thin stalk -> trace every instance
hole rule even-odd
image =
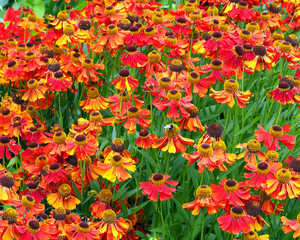
[[[192,54],[192,50],[193,40],[195,28],[195,22],[194,20],[193,27],[191,36],[190,49],[190,56]]]
[[[163,216],[162,207],[162,203],[160,200],[158,204],[159,204],[158,210],[159,208],[158,212],[159,211],[161,218],[163,229],[163,239],[167,239],[164,237],[166,236],[166,232],[164,220]]]
[[[202,221],[201,234],[201,240],[203,240],[204,232],[204,211],[202,211]]]
[[[171,153],[167,152],[167,159],[165,172],[167,175],[168,172],[170,160],[170,154]]]
[[[277,125],[278,123],[279,118],[281,111],[282,104],[280,104],[279,107],[277,114],[277,117],[275,119],[274,125]]]
[[[59,117],[60,127],[63,128],[63,121],[62,117],[61,104],[61,98],[60,91],[58,91],[57,98],[58,96],[59,111]]]
[[[150,101],[150,105],[151,119],[151,133],[153,134],[154,133],[153,126],[153,106],[151,93],[149,93]]]

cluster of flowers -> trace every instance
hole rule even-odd
[[[139,161],[126,147],[123,139],[115,138],[109,146],[100,151],[99,137],[107,126],[122,127],[133,137],[138,130],[140,136],[130,144],[145,149],[154,148],[170,154],[181,153],[190,166],[197,161],[198,172],[219,170],[224,171],[237,160],[244,159],[248,173],[244,173],[245,181],[239,183],[234,179],[224,179],[217,185],[200,185],[196,192],[196,200],[181,206],[192,211],[192,215],[198,215],[200,210],[206,207],[209,214],[214,214],[222,209],[226,214],[217,218],[222,230],[234,234],[243,233],[243,239],[268,239],[268,235],[257,234],[267,223],[260,214],[280,214],[284,205],[273,201],[296,198],[300,193],[300,157],[290,157],[283,163],[279,161],[279,141],[290,150],[295,146],[295,136],[287,134],[291,129],[289,124],[282,126],[274,125],[267,131],[260,125],[254,134],[254,139],[236,146],[245,151],[239,154],[229,153],[222,138],[223,129],[217,122],[204,127],[198,116],[200,111],[192,102],[210,95],[216,102],[226,104],[232,108],[237,100],[238,107],[245,108],[253,94],[248,90],[244,92],[244,77],[267,69],[273,77],[277,63],[281,63],[279,78],[275,88],[267,93],[268,97],[282,105],[300,105],[300,53],[296,34],[283,34],[287,29],[297,31],[300,27],[300,17],[296,3],[260,1],[201,1],[189,0],[175,9],[163,10],[160,3],[153,0],[135,0],[113,1],[92,0],[81,10],[76,10],[69,6],[55,16],[47,15],[41,19],[29,8],[8,9],[4,17],[5,24],[0,22],[0,82],[3,95],[0,105],[0,193],[0,201],[6,208],[0,213],[0,239],[138,239],[135,230],[146,233],[143,208],[126,218],[116,216],[122,211],[122,204],[133,210],[139,203],[138,191],[134,199],[129,198],[123,203],[114,197],[121,184],[131,178]],[[138,183],[143,193],[153,202],[171,199],[179,182],[169,180],[167,161],[165,173],[155,173],[145,182]],[[90,207],[91,216],[79,216],[78,209],[84,212],[84,192],[88,190],[94,181],[101,187]],[[154,121],[153,107],[173,122],[165,126],[164,137],[155,136],[153,129]],[[296,220],[282,219],[284,233],[295,231],[294,237],[300,237],[300,215]],[[187,147],[194,144],[195,140],[181,136],[180,130],[203,133],[192,154],[187,153]],[[286,63],[291,71],[296,70],[294,76],[284,74]],[[62,113],[71,112],[74,119],[65,119]],[[135,69],[138,73],[145,77],[145,81],[135,78]],[[149,110],[145,102],[145,95],[149,98]],[[259,5],[268,10],[259,12]],[[261,151],[262,142],[268,151]],[[56,115],[60,125],[54,124]],[[108,87],[113,94],[104,92]],[[259,78],[254,84],[261,84]],[[223,90],[217,90],[223,83]],[[65,107],[61,106],[61,101],[66,103]],[[83,115],[78,119],[79,111]],[[70,120],[71,124],[63,124]]]

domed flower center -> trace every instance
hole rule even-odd
[[[75,167],[77,166],[78,162],[78,160],[76,156],[75,155],[71,155],[69,156],[68,156],[67,160],[66,158],[67,163]]]
[[[152,16],[152,21],[156,24],[162,24],[163,22],[163,16],[160,14],[156,14]]]
[[[53,163],[51,163],[49,167],[49,169],[53,172],[57,171],[58,170],[59,170],[60,166],[61,165],[55,162]]]
[[[127,47],[127,51],[132,54],[132,53],[136,53],[137,51],[137,47],[133,45],[131,45]]]
[[[30,208],[34,206],[35,202],[33,198],[34,197],[28,196],[22,196],[22,205],[26,207],[26,208]]]
[[[149,131],[146,129],[141,129],[139,132],[139,136],[142,137],[147,137],[149,135]]]
[[[264,12],[260,14],[261,20],[266,21],[270,19],[271,17],[269,13],[268,12]]]
[[[30,143],[29,141],[28,148],[33,149],[37,148],[38,146],[37,142],[33,141],[31,141]]]
[[[287,42],[283,42],[279,44],[279,50],[284,53],[288,53],[291,52],[292,48],[292,47],[291,43]]]
[[[111,224],[115,222],[117,218],[116,219],[116,214],[113,210],[109,209],[107,210],[105,210],[102,215],[102,219],[104,223]]]
[[[66,21],[68,18],[68,13],[65,11],[61,11],[57,14],[57,18],[61,21]]]
[[[224,88],[227,92],[232,93],[234,93],[238,91],[239,85],[237,81],[230,79],[231,80],[226,80],[224,84]]]
[[[247,40],[251,39],[252,34],[251,33],[251,32],[247,30],[243,30],[239,33],[241,34],[239,35],[242,40]]]
[[[80,222],[77,226],[77,230],[80,232],[85,233],[89,232],[90,228],[90,226],[85,222]]]
[[[226,145],[224,141],[220,139],[219,141],[214,141],[213,144],[213,149],[215,150],[219,149],[223,149],[225,152],[226,148]]]
[[[65,220],[67,215],[66,216],[66,211],[63,207],[60,207],[56,208],[53,212],[53,218],[60,221]]]
[[[82,63],[82,65],[85,69],[89,69],[93,67],[94,65],[93,60],[89,59],[85,59]]]
[[[138,108],[136,107],[131,107],[129,108],[128,108],[127,112],[127,116],[131,117],[132,118],[136,118],[140,116],[140,115],[139,111],[140,112]]]
[[[124,161],[122,156],[118,155],[114,155],[111,161],[112,165],[115,167],[117,167],[122,166]]]
[[[148,56],[148,62],[151,63],[159,63],[161,60],[161,56],[158,52],[154,51],[153,51],[149,53]]]
[[[117,34],[118,30],[118,27],[116,25],[112,24],[107,27],[107,32],[109,35],[113,35]]]
[[[116,9],[112,6],[107,6],[105,9],[105,14],[109,16],[114,15],[116,13]]]
[[[223,35],[221,32],[215,31],[217,32],[213,32],[212,36],[214,40],[218,41],[222,39]]]
[[[282,137],[284,133],[281,127],[279,126],[272,126],[269,131],[269,134],[273,137],[277,138],[281,138]]]
[[[165,135],[169,138],[175,138],[179,136],[180,132],[180,130],[178,126],[174,124],[170,124],[166,126],[165,129]]]
[[[86,144],[87,140],[86,141],[86,136],[82,134],[79,134],[75,136],[75,140],[76,144],[81,145],[82,145]]]
[[[58,191],[58,192],[60,196],[65,198],[70,196],[71,194],[71,188],[69,184],[63,184],[59,186]]]
[[[28,189],[31,190],[36,190],[38,186],[36,182],[32,181],[28,183]]]
[[[37,15],[33,13],[34,14],[28,14],[28,16],[27,17],[30,22],[36,22],[38,20],[38,16]]]
[[[156,33],[156,29],[153,27],[147,27],[144,31],[145,35],[148,36],[154,36]],[[149,53],[148,56],[149,58]]]
[[[238,189],[238,183],[233,179],[229,179],[231,180],[227,180],[224,185],[224,188],[227,192],[232,193],[236,192]]]
[[[58,71],[54,73],[54,78],[55,76],[56,80],[63,80],[64,75],[63,74],[61,71]]]
[[[258,44],[254,46],[253,49],[254,54],[258,56],[265,56],[266,52],[266,50],[265,46],[262,45],[262,44]]]
[[[259,238],[258,239],[258,234],[256,232],[252,231],[250,231],[250,232],[244,235],[244,240],[258,240]]]
[[[217,123],[213,123],[209,125],[207,129],[207,134],[211,137],[215,138],[219,138],[222,134],[222,127]]]
[[[37,89],[39,86],[38,81],[34,79],[32,79],[27,82],[27,87],[30,89]]]
[[[300,171],[300,158],[299,156],[296,158],[292,158],[289,164],[289,167],[292,168],[293,171],[299,173]]]
[[[42,162],[46,164],[47,164],[49,159],[48,158],[48,157],[44,155],[41,155],[37,157],[35,163],[37,166],[40,166],[40,162]]]
[[[278,162],[279,160],[279,154],[277,152],[273,151],[268,151],[265,156],[265,160],[268,162],[269,161]]]
[[[90,99],[95,99],[99,97],[100,96],[99,92],[97,88],[92,87],[88,89],[87,93],[87,97]]]
[[[167,88],[171,85],[172,82],[170,78],[166,77],[162,77],[159,81],[159,87],[162,88],[166,89]]]
[[[278,86],[278,88],[282,91],[287,91],[290,87],[289,83],[283,80],[281,80]]]
[[[2,217],[3,220],[8,220],[8,224],[14,224],[17,220],[17,212],[16,210],[12,208],[9,208],[4,211],[4,215]]]
[[[261,147],[261,144],[255,139],[250,140],[247,144],[247,149],[250,151],[248,152],[255,153],[257,152],[260,151]]]
[[[107,204],[110,204],[111,203],[113,199],[113,195],[111,191],[107,189],[103,189],[103,191],[102,189],[98,195],[97,194],[97,198],[98,198],[100,202]]]
[[[198,115],[199,111],[197,107],[195,106],[194,105],[191,109],[187,108],[185,110],[190,114],[189,118],[196,118]]]
[[[103,118],[101,113],[99,112],[94,112],[90,114],[90,121],[93,122],[101,122]]]
[[[13,69],[14,69],[18,66],[17,65],[16,61],[12,60],[10,60],[7,64],[8,68]]]
[[[203,186],[199,186],[196,191],[196,197],[199,199],[206,199],[211,197],[212,193],[212,192],[211,188],[206,185],[201,185]]]
[[[84,30],[89,30],[91,28],[91,24],[90,21],[85,19],[86,20],[80,20],[78,24],[79,29]]]
[[[63,34],[70,36],[71,35],[75,32],[75,29],[73,25],[69,25],[69,24],[63,27]]]
[[[195,72],[190,72],[192,73],[188,73],[187,77],[187,81],[192,84],[196,84],[200,81],[200,77],[199,74],[198,74]]]
[[[123,219],[129,224],[128,230],[127,228],[127,232],[129,232],[133,229],[133,225],[131,220],[127,219]]]
[[[53,137],[53,141],[57,144],[61,144],[65,143],[66,138],[66,134],[63,132],[59,131],[55,133],[54,133]]]
[[[216,70],[221,70],[223,68],[223,64],[222,61],[218,60],[220,59],[216,59],[214,60],[210,63],[211,69],[215,71]]]
[[[243,217],[245,213],[242,207],[238,206],[235,206],[231,208],[230,211],[231,215],[235,218],[239,218]]]
[[[247,9],[248,7],[248,3],[244,1],[241,1],[237,4],[238,8],[243,9]]]
[[[244,43],[243,46],[244,50],[247,51],[251,51],[252,49],[252,45],[249,43]]]
[[[165,182],[165,178],[163,174],[154,174],[152,178],[152,183],[155,185],[163,185]]]
[[[198,154],[202,157],[208,157],[212,156],[213,152],[213,149],[211,145],[207,144],[201,144],[198,148]]]
[[[270,171],[270,165],[266,162],[260,162],[257,166],[257,167],[256,169],[259,174],[264,175],[268,174]]]
[[[244,48],[243,47],[243,46],[238,45],[233,47],[233,51],[234,51],[236,56],[239,57],[243,56],[243,55],[245,52]]]
[[[279,182],[283,183],[287,183],[291,180],[292,176],[290,171],[286,169],[281,169],[276,173],[276,177]]]
[[[170,71],[177,72],[179,72],[183,70],[183,65],[181,60],[179,59],[176,59],[172,60],[169,66]]]
[[[167,98],[169,101],[174,100],[178,101],[181,100],[181,94],[178,90],[174,89],[173,89],[169,91],[168,90],[167,97]]]
[[[176,37],[173,35],[167,35],[165,38],[166,42],[168,42],[172,45],[173,45],[177,44],[177,40],[178,41]]]
[[[12,175],[12,174],[8,172],[6,173],[2,176],[0,180],[0,184],[4,187],[8,188],[12,188],[14,186],[15,180]]]
[[[11,115],[11,113],[10,109],[6,108],[3,108],[1,112],[2,116],[6,117]]]
[[[252,202],[247,203],[245,207],[246,213],[251,216],[255,217],[259,215],[261,212],[261,204],[260,206],[259,202],[255,201],[250,201]]]
[[[29,220],[31,221],[28,221],[26,225],[27,229],[30,233],[34,234],[38,232],[39,232],[40,228],[40,225],[38,221],[34,220]]]
[[[123,140],[119,138],[117,138],[113,140],[111,144],[111,149],[116,152],[123,152],[124,149],[125,151],[125,144]]]
[[[4,135],[0,137],[0,145],[8,145],[10,142],[10,138],[8,136]]]

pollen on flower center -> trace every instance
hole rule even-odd
[[[144,31],[145,35],[148,36],[154,36],[156,33],[156,29],[153,27],[147,27]]]
[[[31,220],[27,222],[26,227],[27,225],[27,229],[30,233],[34,234],[37,233],[40,229],[40,225],[38,221],[34,220]]]
[[[10,142],[10,138],[8,136],[4,135],[0,137],[0,145],[8,145]]]
[[[217,59],[213,60],[210,64],[212,70],[221,70],[223,68],[223,64],[222,61],[218,60],[220,59]]]
[[[91,122],[101,122],[103,118],[101,113],[99,112],[93,112],[91,113],[89,118]]]
[[[292,48],[292,47],[291,43],[287,42],[283,42],[279,44],[279,50],[285,53],[287,53],[291,52]]]
[[[102,215],[102,219],[104,223],[106,223],[111,224],[115,222],[117,218],[116,219],[116,214],[113,210],[109,209],[107,210],[105,210]]]
[[[250,140],[247,144],[247,148],[251,153],[255,153],[259,151],[261,148],[261,144],[255,139]]]
[[[291,177],[291,172],[289,170],[285,169],[281,169],[276,173],[276,177],[279,182],[284,183],[288,183],[291,179],[292,175]]]
[[[252,231],[250,231],[250,232],[244,235],[244,240],[258,240],[258,234],[256,232]]]
[[[181,60],[179,59],[176,59],[172,60],[169,66],[169,69],[174,72],[179,72],[183,70],[183,65]]]
[[[40,164],[40,162],[44,162],[46,165],[48,162],[48,157],[44,155],[41,155],[37,157],[35,163],[38,167]]]
[[[88,69],[92,68],[94,64],[93,62],[94,61],[90,59],[86,59],[82,62],[82,66],[87,69]]]
[[[139,111],[140,112],[138,108],[136,107],[132,107],[128,108],[127,112],[127,116],[134,118],[136,118],[140,116],[140,115]]]
[[[125,144],[123,140],[119,138],[117,138],[113,140],[111,144],[111,149],[116,152],[122,152],[125,148]]]
[[[195,106],[194,105],[191,109],[189,108],[184,109],[190,114],[189,118],[196,118],[198,115],[199,111],[197,107]]]
[[[261,211],[261,204],[260,206],[259,202],[255,201],[250,201],[252,202],[247,203],[245,207],[246,213],[251,216],[255,217],[259,215]]]
[[[172,82],[170,78],[166,77],[162,77],[159,81],[159,83],[158,83],[160,88],[165,88],[165,89],[169,87],[170,86]]]
[[[210,137],[217,138],[221,136],[222,134],[222,127],[217,123],[213,123],[209,125],[207,129],[207,133]]]
[[[38,20],[38,16],[35,14],[28,14],[28,16],[27,17],[30,22],[36,22]]]
[[[155,185],[163,185],[165,182],[165,178],[163,174],[154,174],[152,178],[152,183]]]
[[[246,29],[250,32],[252,33],[259,30],[260,29],[258,24],[256,23],[251,23],[247,24],[247,25]]]
[[[200,81],[200,77],[199,74],[198,74],[195,72],[190,72],[192,73],[188,73],[187,77],[187,81],[192,84],[196,84]]]
[[[231,180],[227,180],[224,185],[224,189],[228,192],[231,192],[232,193],[237,191],[238,189],[238,183],[233,179],[229,179]]]
[[[82,134],[77,134],[79,135],[76,135],[74,139],[75,139],[76,144],[81,145],[82,145],[86,144],[87,140],[86,141],[86,136]]]
[[[268,163],[268,161],[278,162],[279,160],[279,154],[275,151],[268,151],[265,156],[265,159]]]
[[[105,9],[105,14],[110,16],[115,14],[116,13],[116,9],[112,6],[107,6]]]
[[[33,79],[29,80],[27,83],[27,87],[30,89],[34,89],[38,88],[39,85],[37,80]]]
[[[282,128],[279,126],[272,126],[269,131],[269,134],[274,137],[279,138],[281,138],[283,135],[284,134]]]
[[[299,156],[295,158],[292,158],[289,164],[289,167],[292,168],[293,171],[299,173],[300,171],[300,158]]]
[[[248,7],[248,3],[244,1],[241,1],[237,4],[238,8],[243,9],[247,9]]]
[[[66,211],[63,207],[59,207],[57,208],[53,211],[53,215],[52,213],[54,219],[57,220],[61,220],[59,221],[65,220],[65,219],[67,215],[66,216]]]
[[[250,39],[252,34],[251,33],[251,32],[247,30],[243,30],[239,33],[241,34],[239,35],[242,40],[249,40]]]
[[[219,149],[223,149],[225,152],[226,148],[226,145],[224,141],[220,139],[219,141],[214,141],[213,144],[213,149],[215,150]]]
[[[124,161],[123,157],[119,155],[114,155],[111,161],[111,164],[115,167],[122,166],[122,165]]]
[[[242,207],[239,206],[235,206],[231,208],[230,211],[231,215],[236,218],[240,218],[244,216],[244,211]]]
[[[213,153],[213,149],[211,145],[207,144],[201,144],[198,149],[198,154],[203,157],[210,157]]]
[[[75,29],[73,25],[67,25],[63,27],[63,34],[68,35],[72,35],[75,31]]]
[[[116,25],[112,24],[108,26],[107,29],[107,33],[110,35],[115,35],[118,31],[118,27]]]
[[[169,91],[168,90],[167,97],[167,98],[169,101],[174,100],[179,101],[181,98],[181,94],[178,90],[174,89],[173,89]]]
[[[88,89],[87,93],[87,97],[90,99],[95,99],[100,96],[98,89],[94,87],[92,87]]]
[[[61,144],[65,143],[66,138],[66,134],[63,132],[59,131],[55,133],[54,133],[53,137],[53,141],[57,144]]]
[[[103,191],[102,189],[98,195],[97,194],[97,198],[98,198],[100,202],[104,203],[109,204],[112,202],[113,198],[113,196],[111,191],[107,189],[103,189]]]
[[[211,188],[206,185],[201,185],[203,186],[199,186],[196,191],[196,195],[198,199],[206,199],[211,197],[212,193],[212,192]]]
[[[141,129],[139,132],[139,136],[142,137],[147,137],[149,135],[149,131],[146,129]]]
[[[33,198],[34,197],[28,196],[22,196],[22,205],[28,208],[30,208],[34,206],[35,202]]]
[[[239,85],[237,81],[230,79],[231,80],[226,80],[224,84],[224,88],[227,92],[232,93],[234,93],[238,91]]]
[[[154,51],[153,51],[149,53],[148,56],[148,62],[151,63],[157,63],[161,61],[161,56],[158,52]]]
[[[58,192],[61,197],[69,197],[71,194],[71,188],[69,184],[63,184],[59,186],[58,191]]]
[[[9,208],[4,211],[4,215],[2,217],[3,220],[8,220],[9,225],[10,224],[14,224],[17,220],[17,212],[16,210],[12,208]]]
[[[270,167],[268,163],[266,162],[260,162],[257,166],[256,170],[257,170],[258,173],[262,175],[267,175],[265,174],[269,173],[270,169]]]
[[[61,21],[66,21],[68,18],[68,13],[65,11],[61,11],[57,14],[57,18]]]
[[[167,128],[165,130],[165,135],[169,138],[173,138],[178,137],[179,133],[180,135],[180,130],[178,126],[174,124],[168,124],[173,127],[171,129]]]
[[[85,222],[80,222],[77,226],[77,230],[80,232],[85,233],[89,232],[90,228],[90,226]]]
[[[128,223],[129,225],[127,232],[131,231],[133,229],[133,225],[132,221],[128,219],[124,219],[124,221]]]
[[[263,12],[262,14],[261,12],[260,18],[261,16],[261,20],[265,21],[269,19],[270,19],[271,16],[270,15],[268,12]]]

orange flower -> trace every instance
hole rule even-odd
[[[164,62],[162,61],[160,53],[156,51],[153,51],[148,54],[148,60],[142,65],[137,64],[139,68],[143,68],[139,71],[140,74],[145,71],[145,76],[148,77],[152,77],[153,73],[159,73],[164,72],[166,71],[166,67]]]
[[[220,182],[219,186],[212,184],[211,187],[213,193],[212,196],[213,198],[216,202],[224,204],[225,208],[224,208],[226,211],[229,210],[230,206],[245,206],[245,205],[244,201],[249,199],[250,197],[250,190],[249,188],[243,189],[243,188],[245,184],[243,183],[239,183],[233,179],[224,179]]]
[[[11,208],[7,208],[4,212],[0,212],[1,217],[2,215],[2,220],[0,220],[0,238],[3,239],[11,240],[14,239],[19,239],[20,233],[19,228],[23,225],[23,221],[17,215],[17,213],[15,209]]]
[[[35,13],[31,12],[28,15],[22,19],[23,21],[19,22],[20,26],[26,30],[33,30],[37,32],[41,32],[46,26],[44,23],[44,18],[38,18],[38,17]]]
[[[148,61],[148,57],[144,54],[138,51],[136,46],[132,45],[131,45],[127,47],[127,52],[125,55],[123,52],[122,57],[119,58],[119,61],[123,63],[124,66],[129,66],[132,68],[139,68],[137,67],[142,66]]]
[[[99,232],[102,240],[103,236],[106,239],[115,240],[119,240],[124,236],[127,231],[129,227],[129,224],[121,217],[117,219],[116,213],[112,210],[108,209],[103,212],[102,216],[102,220],[99,224],[98,232]]]
[[[50,150],[49,155],[52,157],[56,157],[54,158],[60,157],[67,158],[69,154],[66,153],[67,149],[66,140],[66,135],[65,133],[61,131],[58,131],[53,134],[53,141],[48,144]]]
[[[281,216],[281,220],[282,224],[283,224],[282,229],[284,233],[289,233],[293,231],[295,231],[293,235],[293,238],[297,238],[300,237],[300,214],[298,214],[297,217],[298,218],[294,220],[290,220],[284,216]]]
[[[97,223],[92,222],[88,224],[87,222],[83,221],[79,222],[81,223],[75,223],[67,224],[65,227],[66,233],[68,237],[68,239],[73,240],[95,240],[100,239],[100,236],[98,230],[97,232],[97,228],[99,224]]]
[[[244,173],[245,178],[247,178],[250,180],[247,180],[247,186],[252,187],[256,190],[260,188],[262,183],[266,183],[267,180],[272,179],[274,175],[273,174],[277,173],[278,170],[282,168],[282,164],[279,162],[280,163],[268,162],[260,162],[259,164],[255,165],[248,163],[244,168],[248,170],[254,172],[252,173]]]
[[[4,135],[3,134],[0,138],[0,159],[4,159],[6,158],[8,160],[12,158],[11,151],[14,155],[18,155],[21,149],[21,146],[15,143],[17,142],[13,139],[10,139],[8,136]]]
[[[66,209],[72,210],[76,208],[76,204],[77,206],[81,201],[72,195],[71,192],[72,190],[70,185],[66,183],[63,183],[65,184],[61,184],[58,188],[58,190],[56,193],[52,193],[48,194],[47,198],[47,202],[53,207],[55,208],[62,207]]]
[[[272,69],[273,63],[267,55],[267,50],[265,46],[261,44],[258,44],[253,47],[253,51],[256,56],[255,57],[252,61],[246,62],[246,67],[247,67],[253,70],[258,71],[267,69],[271,71]]]
[[[119,73],[119,77],[118,77],[110,83],[116,88],[116,89],[122,91],[120,92],[124,93],[126,89],[127,92],[133,91],[136,91],[137,87],[138,87],[139,81],[131,76],[128,69],[121,69]]]
[[[93,112],[102,110],[102,111],[108,108],[109,103],[107,98],[101,96],[98,89],[94,87],[89,87],[87,93],[87,99],[82,101],[80,101],[80,105],[85,112],[91,113]]]
[[[9,202],[12,200],[18,200],[19,198],[18,194],[16,192],[18,188],[19,184],[12,174],[10,172],[6,172],[8,173],[3,174],[0,179],[0,192],[1,190],[0,200],[3,204],[3,202],[7,203],[7,201]]]
[[[256,15],[252,8],[248,8],[249,6],[249,4],[248,3],[244,1],[240,1],[237,5],[237,8],[231,10],[227,13],[229,17],[234,19],[235,21],[240,22],[247,22],[252,21],[256,19]]]
[[[173,197],[173,192],[175,192],[177,188],[173,188],[166,185],[166,184],[170,184],[170,185],[175,186],[180,182],[176,181],[172,181],[166,180],[170,178],[171,177],[166,174],[162,174],[156,173],[158,174],[152,174],[152,177],[148,177],[151,182],[142,182],[138,185],[142,188],[142,193],[145,195],[149,195],[148,198],[152,201],[158,201],[158,198],[162,201],[169,199]]]
[[[84,159],[88,156],[91,156],[95,154],[98,149],[98,142],[97,138],[92,135],[90,135],[86,136],[82,134],[78,134],[73,138],[75,139],[69,138],[68,137],[66,141],[67,147],[67,152],[69,155],[73,155],[76,153],[78,159],[80,160]]]
[[[146,129],[141,129],[139,132],[139,136],[135,142],[137,146],[142,148],[145,149],[149,149],[157,140],[157,136],[153,135],[154,134],[149,134],[148,130]]]
[[[57,91],[61,91],[65,92],[68,90],[66,89],[71,89],[72,85],[73,85],[72,80],[70,77],[64,75],[61,71],[56,71],[47,81],[47,85],[49,86],[50,90],[54,92]]]
[[[196,197],[195,201],[188,203],[183,204],[182,207],[186,209],[193,210],[192,213],[193,215],[197,215],[199,214],[199,210],[204,208],[207,207],[208,214],[213,214],[217,212],[219,210],[220,206],[218,203],[213,200],[212,196],[212,192],[211,188],[205,185],[201,185],[203,186],[199,186],[196,191]]]
[[[95,196],[95,203],[91,204],[90,208],[92,216],[95,218],[97,218],[102,219],[102,214],[103,214],[105,210],[111,209],[111,205],[113,198],[112,192],[111,191],[107,189],[104,189],[100,191],[100,193]]]
[[[17,208],[17,210],[16,208],[19,217],[23,217],[24,215],[29,218],[33,217],[34,215],[38,215],[39,213],[44,212],[45,208],[44,204],[37,204],[34,199],[34,198],[28,195],[23,195],[21,200],[14,200],[11,202],[11,206],[12,205]]]
[[[245,104],[248,104],[249,102],[250,97],[254,95],[249,91],[243,92],[238,90],[239,86],[238,82],[232,79],[230,80],[225,81],[224,86],[224,90],[220,91],[215,91],[215,90],[211,88],[212,95],[211,93],[210,96],[214,98],[217,102],[222,103],[228,104],[228,106],[232,108],[235,104],[234,97],[236,97],[238,105],[242,108],[246,106]]]
[[[67,44],[73,45],[79,43],[82,38],[83,40],[83,34],[77,31],[75,31],[75,27],[73,25],[69,24],[63,26],[63,34],[56,42],[57,45],[60,46],[67,46]]]
[[[261,183],[261,188],[269,195],[278,200],[282,200],[286,199],[287,195],[290,199],[297,197],[300,193],[300,181],[298,180],[294,180],[293,181],[292,176],[290,171],[286,169],[281,169],[277,171],[276,176],[273,175],[272,179],[267,180],[266,183]]]
[[[182,137],[180,133],[180,130],[178,126],[174,124],[170,124],[165,127],[165,134],[163,138],[157,139],[157,142],[152,145],[153,148],[157,148],[163,151],[167,151],[170,153],[175,153],[182,152],[186,151],[187,146],[184,144],[191,145],[194,143],[194,140]]]
[[[85,58],[87,59],[82,60],[81,65],[82,63],[81,69],[78,70],[78,77],[76,78],[77,82],[81,82],[86,83],[90,82],[93,83],[102,84],[102,81],[99,81],[99,76],[102,76],[103,74],[99,72],[96,71],[98,70],[102,70],[104,69],[104,65],[102,63],[98,64],[94,64],[93,60],[91,59]]]
[[[25,93],[24,94],[22,97],[22,100],[27,101],[29,101],[29,103],[34,103],[42,99],[45,99],[45,95],[44,95],[48,88],[46,86],[42,85],[41,80],[40,82],[36,81],[38,80],[32,79],[27,82],[27,88],[29,89],[20,90]]]
[[[144,104],[144,101],[140,100],[138,96],[139,95],[135,95],[131,92],[125,93],[126,92],[119,94],[115,94],[111,96],[109,96],[109,102],[110,102],[109,106],[110,110],[115,116],[118,115],[125,115],[126,112],[129,107],[133,106],[133,99],[137,108],[141,108]]]
[[[135,172],[136,168],[135,163],[133,159],[129,157],[124,157],[118,154],[114,154],[114,155],[109,156],[106,158],[104,163],[99,162],[99,167],[101,168],[102,172],[101,174],[103,178],[107,179],[112,182],[115,182],[117,178],[120,181],[125,181],[130,178],[132,177],[127,171]]]
[[[235,234],[241,233],[239,232],[248,233],[251,229],[250,224],[254,223],[255,220],[246,214],[242,207],[238,206],[235,206],[230,209],[230,212],[228,212],[224,215],[217,218],[218,223],[220,224],[220,228],[224,231]]]
[[[255,139],[253,139],[248,142],[249,143],[239,144],[235,147],[237,148],[241,148],[245,149],[245,152],[242,153],[237,156],[237,159],[241,159],[244,158],[245,162],[246,162],[253,165],[257,165],[256,156],[257,156],[260,161],[264,161],[265,157],[265,153],[260,151],[261,147],[261,145],[259,141]]]
[[[149,119],[145,119],[151,115],[149,110],[147,109],[138,109],[137,107],[133,107],[133,106],[127,109],[127,116],[118,117],[122,119],[117,123],[117,124],[121,123],[125,121],[124,128],[128,130],[126,131],[131,134],[133,134],[136,130],[136,124],[140,125],[143,128],[148,128],[151,123],[151,120]]]

